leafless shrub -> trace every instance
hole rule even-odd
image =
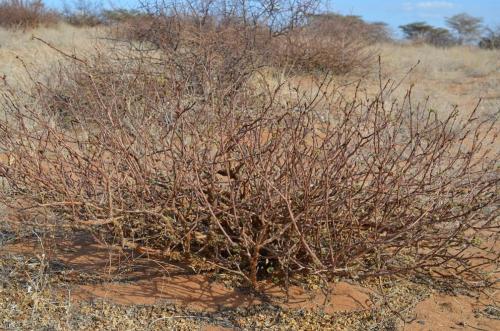
[[[275,65],[289,66],[305,72],[316,71],[331,72],[343,74],[356,70],[369,68],[373,65],[375,58],[373,53],[368,46],[376,42],[387,41],[391,39],[386,27],[382,23],[369,24],[357,16],[346,16],[329,13],[320,13],[322,14],[307,15],[307,19],[304,24],[274,38],[271,42],[276,48],[271,53]]]
[[[132,30],[122,30],[128,35],[132,35],[143,43],[134,46],[146,57],[157,64],[156,76],[162,81],[185,85],[192,97],[208,100],[216,94],[225,93],[229,96],[240,89],[254,73],[256,69],[261,68],[269,64],[262,55],[268,47],[264,41],[269,39],[255,37],[267,33],[257,28],[240,24],[216,24],[208,20],[200,27],[189,18],[177,17],[144,17],[136,19]]]
[[[332,32],[328,28],[324,29],[313,25],[295,29],[292,33],[272,39],[275,47],[272,53],[272,58],[274,63],[279,66],[288,66],[300,71],[307,72],[314,71],[331,72],[339,74],[345,74],[360,69],[365,69],[371,67],[375,59],[368,47],[370,43],[359,35],[350,30],[349,26],[338,26],[339,30]]]
[[[360,68],[365,69],[373,64],[374,57],[368,46],[377,41],[388,40],[389,34],[382,24],[368,24],[358,17],[329,14],[313,15],[315,8],[314,2],[303,1],[303,5],[289,8],[284,13],[278,9],[283,6],[267,7],[262,4],[261,12],[249,5],[235,1],[224,2],[229,8],[216,1],[204,3],[186,1],[188,10],[174,6],[148,7],[145,15],[139,15],[117,26],[114,34],[122,39],[146,42],[152,47],[169,51],[172,57],[176,57],[176,52],[184,53],[189,51],[196,55],[203,54],[203,49],[210,49],[212,56],[217,49],[224,51],[216,56],[232,62],[236,58],[240,58],[242,53],[254,63],[306,72],[311,70],[344,74]]]
[[[275,276],[285,281],[297,274],[362,277],[423,272],[438,272],[470,280],[476,269],[492,263],[495,259],[480,249],[470,251],[471,246],[481,246],[477,233],[498,235],[498,152],[490,147],[496,138],[496,121],[477,119],[474,112],[462,121],[456,109],[440,118],[435,112],[411,102],[411,90],[401,102],[391,102],[392,85],[382,83],[378,94],[372,101],[358,96],[335,98],[328,75],[317,80],[316,93],[289,93],[287,84],[270,85],[264,77],[257,86],[248,79],[250,73],[258,76],[259,70],[251,67],[229,82],[242,81],[237,88],[211,76],[223,72],[224,61],[216,58],[211,63],[209,49],[202,65],[193,60],[194,53],[180,53],[177,71],[173,62],[157,59],[142,51],[121,58],[99,57],[77,61],[60,80],[61,86],[39,88],[32,97],[38,102],[33,105],[17,101],[12,94],[3,94],[8,116],[0,119],[0,149],[5,151],[12,162],[0,165],[0,175],[6,179],[9,189],[1,193],[2,201],[18,212],[35,209],[53,213],[73,226],[87,228],[102,240],[160,257],[198,257],[221,269],[239,274],[256,287],[258,279]],[[192,72],[203,78],[204,90],[201,94],[193,88]]]
[[[45,25],[45,26],[57,24],[59,21],[59,17],[57,13],[49,10],[46,8],[41,0],[0,0],[0,26],[7,28],[18,28],[22,29],[35,28],[41,25]]]
[[[105,23],[104,22],[102,3],[89,0],[75,0],[70,3],[64,2],[63,14],[65,21],[72,25],[79,26],[91,26],[91,27],[100,25]]]

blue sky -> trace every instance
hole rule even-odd
[[[485,24],[493,26],[500,25],[500,0],[441,0],[437,1],[427,0],[351,0],[333,0],[328,6],[329,10],[346,14],[360,15],[369,21],[383,21],[389,23],[395,30],[400,25],[417,21],[425,21],[430,24],[437,26],[444,26],[445,17],[448,17],[458,13],[465,12],[475,16],[483,17]]]
[[[466,12],[474,16],[483,17],[486,24],[492,26],[500,25],[500,0],[401,0],[327,0],[326,5],[328,10],[345,14],[359,15],[369,21],[381,21],[389,23],[396,33],[399,25],[419,21],[425,21],[436,26],[444,26],[444,17],[448,17],[461,12]],[[86,0],[95,3],[102,3],[106,5],[111,2],[116,6],[133,6],[138,0]],[[52,7],[60,7],[64,0],[44,0]],[[73,0],[65,0],[70,4]]]

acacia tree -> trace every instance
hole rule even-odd
[[[486,35],[482,37],[479,43],[479,47],[481,48],[488,49],[500,49],[500,26],[496,26],[498,27],[495,29],[490,28],[486,28]]]
[[[436,46],[443,47],[450,46],[456,43],[455,39],[448,29],[442,28],[437,28],[430,25],[424,22],[416,22],[405,25],[399,27],[405,35],[406,39],[416,42],[422,42],[430,44]]]
[[[435,46],[442,47],[447,47],[456,44],[456,40],[447,28],[433,28],[429,33],[427,38],[427,42]]]
[[[479,38],[481,34],[482,26],[483,19],[479,17],[474,17],[466,13],[462,13],[453,16],[446,19],[446,23],[450,29],[451,29],[455,32],[457,36],[457,40],[459,44],[469,43]]]
[[[414,41],[423,41],[429,33],[433,28],[433,27],[428,24],[424,22],[413,22],[415,23],[411,23],[398,27],[401,29],[405,36],[405,38]]]

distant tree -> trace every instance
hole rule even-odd
[[[442,28],[437,28],[430,25],[424,22],[416,22],[405,25],[399,27],[405,35],[406,39],[416,42],[421,42],[430,44],[441,47],[445,47],[450,46],[456,43],[456,41],[452,34],[448,29]]]
[[[472,42],[480,37],[482,30],[482,25],[483,19],[479,17],[474,17],[465,13],[461,13],[453,16],[446,19],[446,24],[456,33],[458,42],[460,44],[468,43]]]
[[[367,32],[369,36],[369,38],[375,41],[380,42],[385,42],[390,41],[393,39],[392,32],[387,23],[383,22],[374,22],[369,24],[369,31]]]
[[[448,29],[442,28],[434,28],[430,30],[426,39],[426,42],[435,46],[442,47],[448,47],[453,45],[456,44],[456,40],[452,34]]]
[[[63,15],[68,23],[79,26],[95,26],[103,23],[103,19],[101,15],[103,8],[101,3],[97,1],[89,0],[74,0],[69,3],[63,0]]]
[[[115,22],[126,21],[134,18],[138,18],[145,15],[146,14],[137,10],[131,10],[120,8],[116,9],[108,10],[103,10],[102,13],[103,18],[105,22],[109,23],[111,22]]]
[[[500,49],[500,27],[499,25],[496,29],[486,28],[486,30],[487,34],[483,37],[481,39],[479,43],[479,47],[485,49]]]
[[[409,40],[416,41],[426,41],[427,37],[432,30],[434,28],[430,25],[424,22],[415,22],[409,24],[403,25],[399,27],[405,35],[405,38]]]

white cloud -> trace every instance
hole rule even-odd
[[[455,7],[455,4],[451,2],[447,1],[426,1],[422,2],[418,2],[416,5],[417,8],[426,9],[450,9]]]
[[[409,2],[405,2],[403,5],[404,10],[408,11],[419,10],[426,10],[447,9],[451,9],[456,7],[455,3],[448,1],[421,1],[415,3]]]

